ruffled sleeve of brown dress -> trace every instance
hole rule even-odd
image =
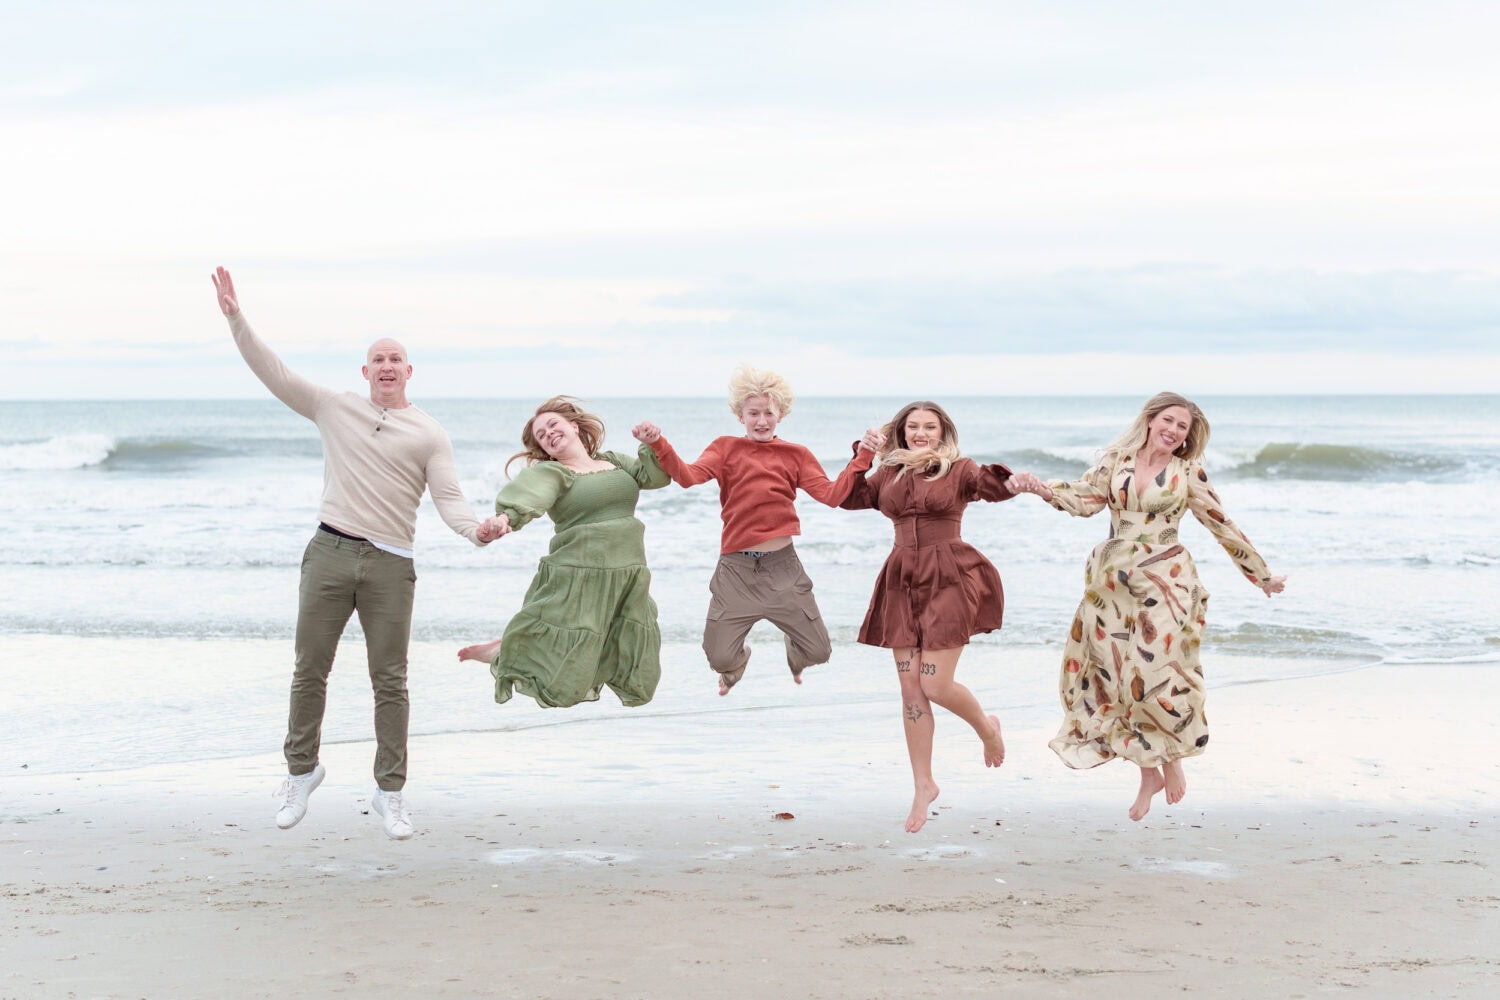
[[[1014,497],[1004,484],[1012,470],[999,464],[981,466],[966,457],[955,462],[944,476],[930,481],[923,472],[898,475],[896,469],[884,466],[860,481],[842,506],[848,509],[878,509],[895,523],[894,546],[879,574],[857,641],[882,648],[947,649],[965,646],[973,635],[998,630],[1003,620],[1003,592],[1000,577],[992,563],[960,537],[964,508],[974,500],[1001,501]]]

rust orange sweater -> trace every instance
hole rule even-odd
[[[721,437],[712,442],[695,463],[684,463],[664,436],[651,444],[662,468],[679,486],[688,487],[716,479],[719,485],[723,526],[721,553],[749,550],[771,539],[800,534],[800,524],[793,501],[799,488],[820,502],[835,508],[849,496],[857,478],[869,469],[874,452],[861,448],[836,480],[830,480],[812,452],[805,447],[778,439],[759,443],[746,437]]]

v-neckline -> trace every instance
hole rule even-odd
[[[1142,471],[1146,466],[1139,453],[1135,457],[1133,463],[1134,467],[1135,481],[1132,488],[1135,498],[1138,502],[1144,500],[1144,483],[1148,480],[1153,481],[1163,475],[1172,462],[1173,456],[1169,455],[1167,460],[1155,474],[1143,475]]]

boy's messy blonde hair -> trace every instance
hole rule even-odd
[[[741,365],[735,369],[729,382],[729,406],[732,412],[739,415],[748,399],[757,396],[765,396],[783,420],[790,413],[794,399],[794,395],[789,384],[777,373],[759,370],[747,365]]]

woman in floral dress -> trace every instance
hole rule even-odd
[[[497,496],[495,525],[502,536],[546,513],[555,523],[555,534],[518,611],[510,620],[501,639],[460,649],[458,658],[488,663],[495,681],[495,701],[505,703],[516,689],[546,707],[563,707],[597,699],[607,685],[627,707],[650,702],[660,678],[660,636],[656,606],[649,593],[650,574],[645,561],[644,526],[633,514],[641,490],[662,488],[670,482],[649,446],[643,445],[636,456],[598,450],[604,436],[603,422],[563,395],[543,402],[522,431],[523,450],[510,459],[525,458],[528,464]]]
[[[1165,790],[1167,803],[1180,802],[1187,789],[1182,759],[1201,754],[1209,739],[1204,708],[1205,688],[1199,653],[1208,599],[1191,556],[1178,540],[1178,525],[1189,511],[1211,532],[1247,579],[1269,596],[1283,591],[1285,576],[1273,576],[1246,536],[1228,519],[1200,461],[1211,429],[1199,406],[1178,394],[1163,392],[1148,400],[1129,429],[1103,451],[1096,465],[1078,481],[1043,483],[1031,473],[1017,473],[1008,484],[1016,492],[1033,492],[1061,511],[1086,518],[1108,507],[1112,518],[1109,537],[1092,551],[1085,570],[1086,590],[1072,623],[1063,657],[1060,686],[1065,717],[1051,747],[1068,767],[1089,768],[1121,756],[1140,767],[1140,787],[1128,815],[1137,822],[1147,814],[1154,794]]]

